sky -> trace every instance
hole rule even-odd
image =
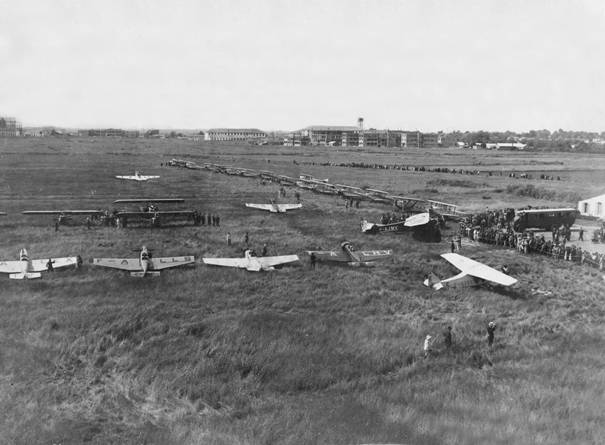
[[[163,1],[145,0],[0,0],[0,115],[14,116],[26,126],[54,125],[64,127],[177,128],[254,127],[266,130],[295,130],[311,125],[355,125],[358,117],[364,117],[366,127],[429,131],[555,129],[605,131],[605,2],[598,0],[561,1],[557,0],[508,1],[354,0],[221,0]]]

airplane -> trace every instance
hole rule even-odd
[[[278,204],[274,203],[268,204],[257,204],[245,203],[246,207],[251,208],[268,211],[272,213],[284,213],[288,210],[290,210],[302,208],[302,204]]]
[[[318,262],[328,262],[343,263],[352,266],[374,266],[377,261],[385,260],[392,257],[392,250],[357,251],[351,243],[345,240],[341,245],[342,252],[336,251],[306,251],[310,255],[314,255]]]
[[[266,257],[256,257],[251,250],[247,249],[244,253],[244,258],[202,258],[203,263],[210,265],[232,267],[245,269],[249,271],[253,271],[257,272],[263,270],[263,271],[274,270],[275,266],[287,263],[298,261],[299,259],[297,255],[289,255]]]
[[[146,181],[150,179],[156,179],[161,177],[159,176],[150,176],[140,175],[139,171],[135,171],[135,175],[121,175],[115,176],[116,178],[121,179],[129,180],[142,181]]]
[[[77,215],[86,215],[100,217],[106,213],[100,210],[28,210],[22,212],[22,214],[35,216],[40,215],[58,215],[58,220],[59,224],[65,225],[69,223],[77,224],[77,222],[74,222],[71,217]]]
[[[484,282],[490,282],[504,286],[509,286],[515,284],[518,280],[486,265],[471,259],[455,253],[445,253],[440,256],[449,262],[461,271],[458,275],[442,280],[440,280],[433,272],[424,280],[423,284],[428,287],[438,290],[444,287],[466,287],[478,285]]]
[[[19,260],[13,261],[0,261],[0,273],[8,273],[10,279],[30,279],[41,278],[41,271],[49,271],[70,266],[78,267],[78,257],[71,257],[40,259],[30,260],[27,250],[24,247],[19,254]]]
[[[194,263],[195,259],[194,256],[166,257],[162,258],[153,258],[148,249],[144,245],[140,252],[139,258],[93,258],[93,265],[118,269],[129,271],[131,276],[136,277],[152,276],[156,277],[160,275],[160,270],[184,265]]]
[[[169,217],[183,221],[183,218],[187,220],[193,220],[195,226],[199,224],[196,218],[197,212],[192,210],[181,210],[165,211],[151,210],[149,211],[120,211],[115,214],[115,216],[120,218],[122,222],[122,226],[126,227],[129,221],[132,221],[133,218],[138,218],[139,220],[149,220],[152,226],[160,226],[160,222]]]

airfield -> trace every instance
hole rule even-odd
[[[244,202],[268,202],[276,197],[280,186],[249,178],[165,166],[173,158],[238,166],[293,176],[308,174],[330,181],[452,203],[469,212],[495,208],[535,206],[575,206],[578,199],[603,194],[605,156],[593,154],[510,152],[450,149],[362,150],[333,147],[289,147],[209,144],[177,139],[67,138],[63,137],[0,139],[0,202],[1,260],[14,259],[23,246],[36,258],[82,255],[84,268],[45,274],[40,281],[15,281],[0,276],[0,433],[0,444],[340,444],[599,443],[605,435],[604,395],[605,281],[598,270],[482,244],[464,243],[461,253],[494,267],[505,264],[519,283],[506,290],[488,287],[435,291],[422,285],[423,276],[431,271],[444,278],[457,272],[438,256],[446,251],[457,224],[449,221],[441,243],[423,243],[406,234],[363,235],[359,220],[377,221],[391,207],[363,202],[359,208],[346,208],[342,198],[301,191],[303,209],[279,215],[246,209]],[[158,228],[66,227],[55,232],[53,218],[21,215],[21,210],[108,208],[114,200],[149,196],[185,198],[187,206],[220,215],[220,227],[192,226]],[[93,257],[137,257],[135,250],[146,244],[158,256],[242,256],[245,231],[256,251],[266,242],[270,255],[299,254],[301,262],[272,272],[256,273],[198,265],[164,271],[159,278],[135,279],[120,271],[92,268],[88,261]],[[362,249],[394,250],[394,259],[376,268],[350,268],[321,265],[312,271],[305,250],[337,248],[345,239]],[[354,162],[480,170],[477,175],[320,165]],[[161,177],[147,182],[122,182],[113,176],[135,172]],[[427,333],[437,338],[432,358],[422,357],[422,343]],[[485,325],[497,320],[495,347],[487,349]],[[454,347],[446,352],[441,335],[448,325],[453,327]],[[530,173],[535,179],[510,178],[509,172]],[[283,202],[294,202],[294,189],[288,188]],[[540,174],[559,176],[561,180],[537,180]],[[229,231],[233,245],[225,243]]]

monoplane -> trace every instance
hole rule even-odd
[[[388,259],[392,257],[392,250],[381,250],[357,251],[351,243],[347,241],[341,243],[341,251],[306,251],[310,256],[313,255],[318,262],[336,263],[345,264],[351,266],[374,266],[376,262]]]
[[[41,278],[41,272],[46,271],[51,271],[70,266],[78,267],[78,257],[65,257],[59,258],[37,259],[31,260],[26,249],[22,248],[19,254],[19,260],[9,261],[0,261],[0,273],[8,273],[10,279],[30,279]]]
[[[441,233],[439,227],[441,223],[438,214],[431,211],[416,214],[395,222],[383,224],[375,223],[371,223],[362,219],[361,226],[362,232],[368,234],[374,234],[382,232],[399,232],[412,231],[415,237],[423,240],[437,242],[441,241]]]
[[[160,176],[146,175],[142,175],[137,171],[136,170],[134,175],[117,175],[116,178],[121,179],[128,180],[143,181],[147,181],[147,180],[160,178]]]
[[[444,287],[467,287],[479,285],[485,282],[489,282],[504,286],[509,286],[515,284],[518,280],[508,275],[493,268],[464,256],[454,253],[445,253],[440,256],[449,262],[462,272],[452,277],[442,280],[432,273],[425,279],[423,284],[428,287],[438,290]]]
[[[279,204],[275,203],[267,204],[261,204],[245,203],[246,207],[253,208],[261,210],[268,211],[272,213],[284,213],[289,210],[299,209],[302,208],[302,204],[298,203],[299,204]]]
[[[195,260],[194,256],[165,257],[159,258],[153,258],[151,253],[144,245],[140,252],[139,258],[93,258],[93,265],[118,269],[128,271],[132,277],[159,276],[161,270],[193,263]]]
[[[229,267],[240,268],[256,272],[263,270],[264,271],[274,270],[275,267],[284,264],[294,262],[299,260],[298,255],[288,255],[264,257],[259,257],[254,255],[253,251],[248,249],[244,253],[244,258],[201,258],[204,264]]]

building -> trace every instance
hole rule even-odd
[[[352,146],[356,141],[359,147],[359,135],[362,130],[356,126],[309,126],[299,131],[305,139],[307,137],[311,145],[346,146]]]
[[[421,133],[422,139],[421,147],[428,148],[432,148],[436,147],[441,146],[441,134],[439,133]]]
[[[78,130],[78,136],[84,137],[88,136],[89,137],[122,137],[137,138],[140,134],[138,130],[132,130],[114,129],[110,128],[108,129],[98,129]]]
[[[252,141],[256,142],[267,138],[267,134],[259,129],[251,128],[216,128],[214,129],[209,129],[205,135],[205,139],[211,141]]]
[[[22,127],[20,123],[14,118],[10,117],[0,117],[0,137],[14,137],[22,135]]]
[[[601,218],[605,218],[605,194],[578,202],[578,210],[582,216],[588,216]]]
[[[423,137],[422,133],[418,131],[404,131],[401,135],[401,142],[399,146],[409,148],[421,148],[423,145]]]

